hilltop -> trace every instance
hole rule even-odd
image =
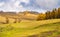
[[[7,17],[11,22],[11,20],[14,21],[15,19],[26,20],[36,20],[37,16],[39,13],[34,11],[26,11],[17,13],[15,12],[6,12],[0,11],[0,23],[2,21],[3,23],[6,19]],[[2,19],[2,20],[1,21],[1,19]]]

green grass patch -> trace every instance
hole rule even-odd
[[[39,26],[39,22],[27,22],[29,23],[25,22],[20,22],[22,23],[16,23],[12,24],[14,23],[10,24],[9,24],[5,26],[1,25],[0,28],[0,37],[54,37],[60,34],[60,22],[51,23],[47,24],[41,24],[43,25],[40,24]],[[18,25],[18,26],[17,27],[17,25]],[[25,29],[25,27],[26,27],[26,28]]]

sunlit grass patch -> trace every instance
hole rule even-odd
[[[45,20],[43,21],[33,21],[25,22],[23,21],[19,23],[14,23],[4,24],[0,25],[0,36],[3,37],[41,37],[39,36],[43,37],[42,36],[43,33],[45,37],[52,37],[56,35],[56,36],[60,34],[60,21],[53,21],[53,23],[50,19],[50,22],[45,22],[49,20]],[[41,23],[44,22],[43,24]]]

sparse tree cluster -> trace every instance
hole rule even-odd
[[[20,18],[13,18],[16,20],[12,23],[20,23],[21,22]],[[10,23],[9,20],[9,19],[10,18],[6,17],[6,23],[3,24],[7,24]]]
[[[20,23],[21,22],[20,18],[17,19],[16,17],[14,23],[18,23],[16,22]]]

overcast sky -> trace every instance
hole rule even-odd
[[[1,10],[6,11],[20,11],[31,10],[36,11],[43,12],[47,10],[53,10],[51,9],[60,7],[60,0],[0,0],[0,12]]]

